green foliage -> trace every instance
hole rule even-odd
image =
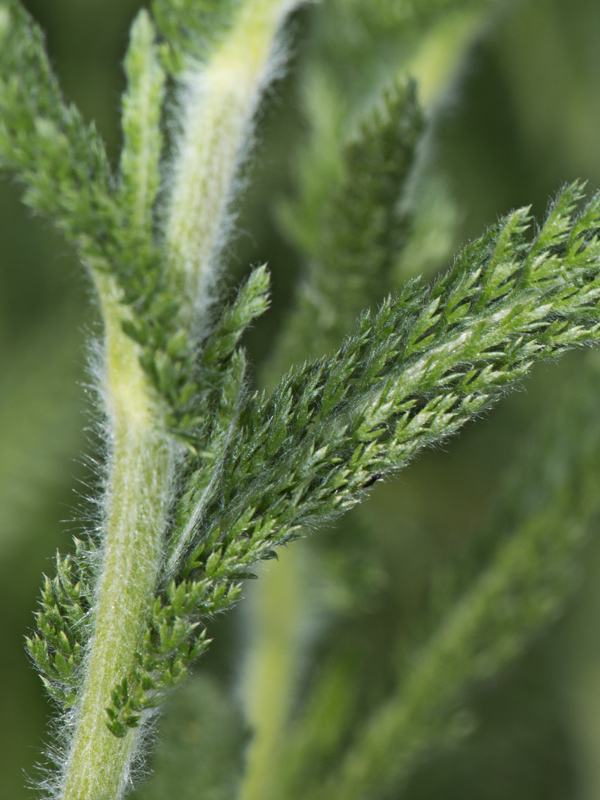
[[[322,797],[356,798],[396,796],[427,755],[454,747],[471,732],[477,720],[464,710],[464,700],[473,685],[497,675],[503,666],[516,658],[542,628],[561,614],[564,603],[581,580],[581,552],[588,539],[590,519],[597,513],[598,448],[600,431],[596,411],[599,372],[596,353],[591,355],[578,397],[563,396],[551,415],[539,425],[516,471],[510,474],[486,532],[463,558],[462,567],[443,565],[436,581],[444,587],[426,611],[426,625],[412,635],[396,630],[404,658],[398,661],[392,690],[366,717],[361,713],[357,691],[365,667],[334,651],[321,670],[299,714],[282,734],[281,752],[285,755],[272,770],[268,797],[318,798]],[[358,718],[354,738],[348,741],[347,731]]]
[[[306,141],[295,162],[297,194],[291,208],[284,208],[283,216],[287,232],[308,261],[309,269],[313,258],[325,266],[320,272],[329,272],[331,257],[339,258],[341,253],[322,252],[328,237],[340,235],[350,226],[348,220],[336,234],[325,225],[341,198],[346,198],[347,184],[354,177],[358,184],[367,180],[368,170],[350,162],[354,159],[375,159],[371,191],[383,193],[372,201],[387,205],[387,215],[394,215],[393,203],[401,201],[416,139],[422,130],[421,115],[409,88],[413,67],[411,60],[436,32],[436,28],[457,15],[471,14],[491,4],[488,0],[468,0],[408,3],[379,2],[368,6],[358,0],[333,0],[322,8],[312,40],[312,57],[305,66],[302,87],[309,129]],[[309,284],[315,291],[327,278],[310,275]],[[355,213],[359,210],[358,186],[353,186],[350,197],[355,197]],[[390,183],[383,181],[384,152]],[[405,115],[402,125],[394,126],[403,106]],[[395,195],[386,197],[385,192],[393,191],[395,177]],[[335,299],[329,298],[329,305],[335,305]],[[400,229],[396,235],[405,240]],[[347,324],[343,332],[350,332]]]
[[[309,259],[311,274],[306,277],[297,312],[288,324],[288,350],[319,354],[340,341],[370,297],[376,302],[383,297],[390,282],[391,269],[402,248],[408,221],[401,219],[399,188],[404,185],[414,161],[416,145],[423,128],[423,119],[417,104],[415,84],[409,83],[384,92],[383,104],[364,116],[357,134],[348,141],[341,155],[340,179],[317,219],[302,220],[302,206],[296,214],[291,213],[291,227],[300,225],[295,237]],[[303,320],[310,317],[317,320],[318,340],[313,330],[307,330]]]
[[[159,272],[148,229],[140,232],[137,226],[130,226],[128,202],[132,197],[126,192],[119,198],[103,143],[93,125],[86,125],[76,107],[65,104],[45,52],[42,34],[18,2],[6,2],[0,7],[6,21],[2,31],[2,65],[4,77],[0,94],[2,168],[13,172],[24,187],[23,201],[34,211],[51,219],[79,251],[87,266],[94,270],[116,274],[127,289],[126,298],[141,304],[155,294]],[[125,101],[124,129],[126,142],[122,165],[124,181],[133,180],[130,149],[147,144],[138,140],[128,117],[127,102],[134,102],[134,87]],[[155,113],[151,112],[146,129],[158,124]],[[129,69],[134,70],[132,49]]]
[[[460,713],[461,700],[470,683],[489,678],[518,655],[540,628],[562,613],[563,604],[581,578],[578,556],[586,541],[590,517],[598,510],[594,492],[598,473],[598,423],[595,406],[598,388],[598,364],[592,362],[580,396],[564,401],[542,427],[540,440],[518,472],[511,476],[511,492],[506,493],[502,508],[497,509],[494,535],[501,542],[478,577],[454,599],[445,594],[445,610],[429,639],[414,651],[400,677],[397,689],[369,719],[345,755],[338,773],[331,777],[324,795],[348,798],[389,796],[390,790],[403,785],[423,755],[433,748],[452,744],[469,732],[469,724]],[[320,796],[317,790],[304,796]]]
[[[123,145],[120,165],[122,201],[123,206],[132,210],[134,215],[129,224],[140,230],[141,235],[151,235],[153,226],[153,205],[160,186],[160,159],[163,142],[160,126],[161,113],[164,96],[165,75],[159,64],[157,49],[154,43],[155,31],[149,15],[142,10],[132,25],[130,47],[125,60],[128,89],[123,98],[122,124],[123,128]]]
[[[279,30],[298,3],[288,0],[250,0],[223,3],[156,0],[134,20],[124,66],[127,85],[122,102],[123,145],[117,173],[110,165],[102,139],[74,106],[65,104],[36,24],[15,0],[0,0],[0,169],[15,176],[27,205],[58,227],[90,271],[105,326],[100,379],[107,453],[97,529],[56,562],[56,577],[45,579],[35,631],[26,642],[48,691],[61,708],[66,731],[49,791],[63,800],[118,800],[125,790],[151,718],[210,645],[209,629],[216,616],[235,607],[259,563],[277,560],[277,548],[337,519],[424,449],[438,446],[520,383],[536,363],[600,341],[600,193],[586,200],[584,184],[573,181],[561,191],[538,229],[528,208],[512,211],[459,251],[450,269],[430,281],[414,278],[388,296],[420,234],[416,208],[407,199],[418,179],[426,127],[416,84],[406,73],[407,60],[445,13],[471,12],[476,2],[380,3],[372,15],[363,3],[340,1],[313,12],[315,29],[303,78],[312,131],[297,161],[297,196],[277,216],[305,266],[303,282],[268,368],[273,389],[254,390],[242,339],[270,305],[270,277],[265,265],[256,268],[230,293],[187,262],[186,247],[194,245],[214,273],[225,261],[230,198],[261,93],[281,62]],[[424,756],[463,737],[461,709],[470,687],[494,676],[522,653],[537,633],[559,615],[575,583],[577,559],[594,513],[600,441],[589,403],[598,383],[590,378],[581,407],[570,403],[562,414],[573,422],[564,441],[557,422],[526,476],[526,499],[500,515],[489,546],[475,556],[467,579],[451,581],[443,613],[432,612],[421,642],[388,678],[387,689],[365,701],[357,664],[333,648],[325,653],[325,668],[304,687],[305,708],[285,719],[263,793],[241,782],[241,796],[368,800],[398,793]],[[203,753],[198,775],[207,797],[234,797],[244,736],[235,710],[208,681],[195,684],[199,713],[221,717],[213,741],[195,738]],[[210,213],[184,246],[169,239],[174,188],[192,162]],[[352,54],[377,32],[382,34],[382,54],[362,53],[369,66],[345,101],[338,89],[361,64]],[[186,796],[191,786],[177,790],[172,768],[157,755],[158,776],[143,797]],[[333,66],[322,66],[339,16],[358,39],[340,43]],[[229,115],[202,92],[207,75],[238,104]],[[168,76],[187,83],[181,116],[171,120]],[[219,57],[245,42],[254,61],[222,65]],[[403,28],[407,54],[386,61],[388,46]],[[211,145],[187,146],[199,114]],[[367,543],[360,543],[356,584],[365,579]],[[178,738],[186,708],[180,705],[173,737]],[[165,124],[180,138],[165,146]],[[190,760],[177,745],[170,761],[181,759]],[[239,764],[231,774],[223,767],[225,758]],[[332,147],[309,163],[328,140]]]
[[[64,559],[57,553],[56,566],[57,576],[51,580],[46,577],[41,599],[41,610],[36,614],[38,632],[26,640],[29,652],[40,670],[45,685],[50,694],[67,707],[75,703],[85,647],[90,633],[90,612],[93,606],[92,590],[93,570],[85,565],[89,556],[81,542],[76,540],[75,557],[69,555]]]
[[[2,168],[17,173],[25,189],[24,200],[34,211],[52,218],[87,259],[99,259],[99,245],[106,236],[114,236],[115,210],[110,201],[111,176],[103,144],[93,126],[86,126],[76,108],[65,105],[45,52],[42,34],[18,2],[4,2],[1,7],[3,22],[1,31],[3,76],[0,96],[2,121],[0,131]]]

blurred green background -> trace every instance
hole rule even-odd
[[[32,218],[19,204],[18,191],[7,180],[0,184],[0,524],[1,657],[0,795],[15,800],[32,796],[24,781],[39,758],[51,709],[24,652],[23,637],[31,626],[42,572],[51,570],[55,548],[68,549],[71,538],[93,519],[94,472],[90,460],[98,457],[90,399],[87,343],[99,333],[89,283],[69,249],[44,222]],[[594,0],[524,0],[497,4],[477,29],[448,80],[432,115],[428,157],[436,173],[444,177],[457,214],[456,245],[478,235],[486,225],[516,206],[530,203],[541,218],[550,198],[565,182],[584,177],[594,189],[600,186],[600,5]],[[524,658],[474,697],[477,732],[456,749],[426,763],[402,796],[415,800],[437,797],[484,800],[600,797],[600,535],[586,553],[586,579],[561,621],[538,638]],[[426,454],[396,481],[376,489],[361,513],[367,531],[372,526],[389,572],[372,578],[373,617],[368,624],[388,631],[393,615],[410,618],[431,568],[451,558],[484,523],[509,465],[519,458],[524,438],[543,409],[552,407],[565,385],[576,387],[582,355],[575,354],[557,363],[536,368],[524,391],[507,397],[489,416],[471,425],[439,451]],[[51,56],[65,92],[99,128],[114,160],[119,146],[119,97],[124,85],[121,68],[129,24],[140,3],[129,0],[28,0],[26,4],[45,30]],[[268,260],[274,277],[274,308],[253,332],[249,346],[254,364],[266,358],[292,295],[298,260],[282,239],[269,205],[273,198],[290,190],[290,159],[298,142],[300,107],[294,74],[275,87],[261,122],[257,164],[249,173],[257,183],[247,191],[237,247],[231,254],[232,273],[240,274],[248,263]],[[197,672],[217,675],[226,688],[236,685],[243,657],[244,611],[218,623],[215,646]],[[295,25],[294,62],[303,62],[303,33],[310,27],[300,18]],[[324,531],[323,542],[337,533]],[[390,594],[396,603],[382,602]]]

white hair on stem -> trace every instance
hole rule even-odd
[[[262,94],[268,85],[280,72],[285,60],[285,49],[277,37],[285,18],[305,0],[247,0],[242,5],[231,28],[206,64],[190,64],[181,79],[180,105],[182,120],[171,173],[170,188],[165,224],[165,234],[172,270],[179,275],[190,321],[201,327],[214,296],[219,274],[220,254],[232,224],[230,207],[237,185],[236,177],[252,138],[252,125]]]

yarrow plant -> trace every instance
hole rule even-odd
[[[423,449],[446,440],[524,379],[535,363],[600,340],[600,194],[587,198],[580,182],[563,188],[538,227],[526,207],[510,213],[457,253],[450,268],[432,281],[414,277],[389,296],[401,257],[415,243],[416,213],[402,200],[417,170],[426,124],[417,86],[402,65],[378,83],[378,96],[345,105],[315,60],[306,70],[307,106],[314,109],[311,133],[298,161],[298,195],[279,216],[308,267],[267,376],[271,389],[255,390],[241,340],[246,331],[270,306],[269,270],[256,266],[232,293],[223,277],[242,168],[252,150],[255,118],[266,89],[285,71],[290,18],[331,13],[295,0],[154,0],[133,22],[125,64],[127,87],[122,100],[122,149],[118,166],[111,165],[100,136],[62,96],[37,25],[17,0],[0,0],[0,168],[17,179],[29,208],[53,222],[74,247],[93,282],[104,325],[97,384],[106,450],[98,530],[76,541],[72,554],[57,557],[55,573],[44,581],[37,623],[26,644],[61,715],[42,792],[60,800],[117,800],[125,795],[148,746],[151,723],[166,698],[209,646],[212,618],[235,607],[257,563],[277,559],[277,549],[345,513]],[[582,485],[575,499],[548,500],[545,511],[520,515],[489,564],[460,595],[379,708],[348,739],[348,716],[336,714],[335,691],[349,692],[346,667],[332,656],[296,724],[280,733],[287,753],[265,776],[259,723],[240,797],[382,798],[399,789],[422,754],[458,734],[452,711],[467,685],[494,674],[521,651],[530,636],[558,614],[573,583],[572,556],[582,544],[593,503]],[[340,2],[331,7],[360,27],[406,28],[408,38],[422,36],[438,15],[477,3],[428,2],[411,4]],[[325,164],[320,150],[329,139],[337,143]]]

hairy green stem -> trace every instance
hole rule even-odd
[[[246,0],[242,5],[233,26],[205,67],[189,70],[183,78],[185,116],[173,175],[166,238],[174,269],[181,274],[184,293],[200,316],[211,299],[217,277],[215,263],[228,228],[228,210],[240,161],[249,140],[250,126],[264,87],[273,73],[273,44],[278,31],[286,16],[302,0]]]
[[[153,595],[160,560],[172,461],[168,444],[157,430],[145,378],[140,367],[135,347],[120,329],[121,312],[111,279],[100,279],[98,283],[106,324],[106,360],[105,387],[108,416],[113,438],[107,492],[107,505],[103,536],[104,553],[94,612],[94,631],[87,657],[84,685],[77,713],[76,727],[63,778],[62,800],[115,800],[121,796],[129,778],[131,760],[135,752],[140,729],[130,730],[124,738],[117,738],[107,729],[105,708],[111,703],[111,691],[134,669],[136,652],[140,649],[149,605]]]

